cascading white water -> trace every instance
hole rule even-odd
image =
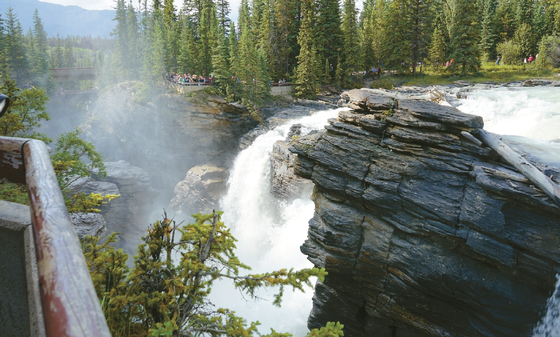
[[[230,175],[227,194],[221,201],[224,222],[231,228],[233,234],[239,241],[237,245],[237,254],[241,261],[252,267],[251,274],[285,268],[299,269],[312,267],[298,248],[307,238],[308,221],[313,217],[314,205],[310,199],[311,189],[306,189],[302,196],[288,203],[277,200],[270,194],[271,180],[270,154],[275,142],[286,138],[291,125],[299,123],[304,126],[304,132],[323,128],[329,118],[335,118],[341,109],[318,112],[310,116],[293,119],[257,138],[250,147],[242,151],[237,157]],[[271,328],[279,332],[291,332],[295,337],[307,334],[306,321],[312,306],[312,289],[307,289],[305,293],[286,291],[281,308],[273,307],[272,302],[273,291],[262,291],[257,295],[265,300],[256,301],[245,298],[228,283],[224,281],[215,286],[211,295],[212,302],[218,307],[230,308],[250,322],[258,320],[262,324],[258,331],[269,333]]]
[[[508,135],[503,137],[510,145],[524,153],[530,153],[531,157],[541,162],[560,167],[560,88],[535,87],[533,88],[503,88],[470,92],[467,99],[458,107],[461,111],[482,116],[484,120],[486,130],[503,135]],[[557,281],[555,291],[549,299],[547,304],[546,313],[533,331],[533,337],[560,336],[560,275],[557,275]]]
[[[547,310],[546,314],[538,324],[533,331],[533,337],[545,337],[560,336],[560,276],[557,274],[557,279],[556,288],[553,294],[549,299],[547,303]]]
[[[560,88],[554,87],[533,87],[531,88],[500,88],[468,92],[468,98],[457,108],[464,112],[484,117],[485,130],[502,135],[509,144],[525,153],[531,153],[531,156],[537,160],[560,167]]]

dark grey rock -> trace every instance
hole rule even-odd
[[[345,325],[345,336],[530,336],[557,282],[555,276],[560,270],[560,208],[519,173],[503,163],[491,149],[462,140],[460,129],[477,129],[483,126],[482,119],[461,113],[456,109],[421,100],[398,99],[398,107],[387,113],[369,108],[367,103],[393,99],[390,93],[353,90],[344,96],[358,110],[341,112],[323,131],[292,141],[290,151],[298,155],[294,162],[294,172],[302,177],[310,178],[315,185],[313,197],[316,207],[315,215],[309,223],[308,239],[300,248],[316,266],[326,268],[329,274],[325,281],[317,284],[308,326],[312,328],[323,325],[328,321],[339,321]],[[536,164],[551,176],[560,171],[555,167]]]
[[[76,230],[76,232],[79,238],[86,236],[93,236],[102,237],[107,231],[106,222],[101,213],[87,213],[80,212],[76,213],[71,213],[70,216],[72,222]]]

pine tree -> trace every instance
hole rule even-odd
[[[32,77],[36,75],[36,73],[34,65],[36,61],[36,54],[34,42],[35,38],[33,32],[31,28],[29,28],[27,33],[25,36],[25,49],[27,54],[26,56],[28,61],[31,66],[29,70],[30,77]]]
[[[1,75],[4,79],[5,78],[9,75],[9,71],[8,62],[6,54],[6,41],[4,22],[4,18],[3,20],[0,13],[0,77]]]
[[[56,39],[56,44],[51,58],[52,62],[52,67],[55,68],[61,68],[65,66],[64,59],[64,53],[62,45],[62,40],[59,36],[58,33]]]
[[[231,21],[229,17],[231,11],[230,10],[229,0],[216,0],[216,5],[218,25],[221,30],[223,31],[225,36],[229,36],[229,30],[231,23]]]
[[[377,65],[376,49],[374,44],[376,23],[375,20],[376,19],[375,14],[375,1],[369,1],[364,4],[364,9],[362,14],[362,18],[360,23],[361,27],[360,31],[361,35],[362,46],[361,46],[363,58],[364,67],[368,70],[372,68]]]
[[[165,30],[160,11],[155,11],[150,31],[148,33],[148,40],[146,44],[146,48],[141,75],[142,80],[146,88],[150,88],[155,83],[161,83],[162,77],[166,72],[164,60],[166,37]]]
[[[128,5],[126,15],[126,19],[128,30],[128,40],[129,62],[128,68],[130,69],[131,73],[130,79],[138,79],[140,71],[141,65],[141,58],[143,51],[141,44],[140,37],[140,28],[139,24],[138,15],[133,6],[131,0]]]
[[[319,88],[320,78],[320,66],[317,61],[317,54],[313,32],[313,5],[312,0],[302,0],[302,22],[298,38],[298,43],[300,46],[300,53],[297,58],[298,62],[295,75],[296,77],[295,96],[302,98],[314,98]]]
[[[434,30],[431,42],[428,59],[432,66],[437,70],[446,62],[446,51],[445,40],[442,32],[437,26]]]
[[[121,81],[130,77],[131,75],[129,67],[130,55],[128,42],[129,40],[129,30],[127,20],[127,10],[125,0],[116,0],[116,4],[115,17],[112,21],[116,21],[116,25],[111,34],[116,37],[115,48],[115,54],[112,60],[113,61],[114,73],[117,81]]]
[[[220,92],[222,96],[227,97],[231,92],[232,78],[230,70],[228,41],[222,30],[220,31],[218,43],[214,51],[212,58],[212,65],[214,73],[213,81],[215,86]]]
[[[481,36],[480,47],[481,51],[486,58],[487,59],[494,59],[496,56],[496,46],[495,25],[494,21],[495,17],[495,12],[496,0],[484,0],[483,5],[483,19],[481,23]]]
[[[191,27],[191,23],[186,19],[183,20],[181,35],[181,39],[180,54],[178,59],[179,69],[179,73],[190,73],[194,74],[198,72],[198,51],[196,42],[193,31]]]
[[[476,73],[480,69],[481,63],[479,57],[480,52],[478,47],[479,37],[479,30],[476,15],[477,13],[476,4],[469,0],[457,0],[457,10],[451,36],[451,58],[453,62],[449,69],[454,72],[459,72],[463,75],[469,73]]]
[[[70,37],[67,37],[66,40],[64,50],[64,66],[70,68],[75,67],[76,61],[75,56],[74,58],[73,50],[72,41]]]
[[[229,52],[229,56],[230,72],[235,76],[240,72],[239,68],[238,43],[237,32],[236,34],[235,24],[231,21],[229,32],[228,40]]]
[[[507,41],[512,38],[515,31],[515,11],[513,6],[511,2],[507,0],[498,0],[498,4],[495,13],[495,31],[497,35],[497,39],[496,44]]]
[[[515,11],[515,28],[518,29],[523,24],[531,24],[532,20],[532,8],[533,0],[516,0],[517,5]]]
[[[409,38],[410,28],[407,21],[403,19],[403,15],[406,11],[405,0],[394,0],[389,6],[387,16],[385,20],[385,26],[387,27],[381,45],[380,55],[383,63],[386,68],[402,70],[408,70],[409,68],[411,52],[411,47]]]
[[[48,52],[47,35],[40,17],[36,9],[33,16],[33,37],[34,35],[33,43],[35,51],[35,57],[33,66],[36,73],[40,75],[48,74],[49,68]]]
[[[174,5],[173,0],[164,0],[163,17],[163,24],[165,35],[165,46],[164,59],[165,67],[168,71],[172,71],[176,70],[177,66],[177,60],[179,53],[179,38],[180,32],[177,26],[177,18]]]
[[[340,69],[337,78],[337,82],[343,87],[349,86],[352,82],[352,74],[362,69],[362,63],[360,57],[361,54],[360,49],[357,18],[357,13],[354,0],[344,0],[344,12],[341,27],[342,34],[343,48],[340,54],[339,64],[336,69]]]
[[[546,29],[547,31],[547,24],[546,19],[545,8],[541,2],[537,2],[533,8],[532,19],[532,24],[531,22],[533,36],[532,39],[532,44],[531,49],[533,52],[537,52],[539,48],[540,42],[544,36],[548,35]]]
[[[403,21],[407,21],[410,28],[409,37],[410,50],[411,52],[410,58],[412,65],[412,72],[414,76],[416,73],[416,68],[419,62],[423,60],[427,53],[428,42],[430,37],[430,31],[431,19],[429,11],[431,4],[431,0],[406,0],[406,15]]]
[[[293,71],[297,61],[297,57],[300,53],[300,46],[298,43],[298,39],[302,17],[301,7],[303,1],[295,0],[276,0],[275,18],[276,34],[276,38],[278,42],[278,51],[276,55],[276,62],[278,69],[277,74],[282,77],[288,79]]]
[[[6,25],[6,33],[4,41],[5,47],[5,57],[6,55],[9,70],[16,76],[18,81],[25,81],[28,75],[29,65],[25,48],[25,40],[22,28],[17,16],[14,12],[12,7],[8,7]]]
[[[235,25],[233,22],[231,22],[229,31],[228,42],[229,54],[228,63],[230,67],[229,71],[232,76],[232,80],[231,84],[228,88],[227,95],[228,99],[236,101],[240,100],[242,95],[242,90],[240,80],[237,75],[241,73],[241,63],[239,60],[239,42],[237,36]]]
[[[533,48],[534,44],[533,39],[534,41],[534,35],[532,29],[530,25],[526,23],[521,23],[521,24],[516,31],[512,40],[515,45],[519,46],[522,58],[528,57],[530,54],[534,54]]]
[[[213,2],[210,0],[204,0],[203,3],[204,3],[200,20],[200,24],[198,29],[199,37],[197,49],[198,49],[198,56],[201,68],[200,69],[202,75],[207,76],[212,72],[212,52],[215,47],[217,40],[217,32],[218,26],[216,14],[216,9]]]
[[[326,67],[323,73],[323,83],[327,85],[334,76],[334,70],[336,69],[338,60],[342,51],[343,42],[342,37],[341,22],[340,17],[341,17],[339,0],[318,0],[316,11],[315,37],[318,56],[318,62],[322,65],[328,63],[328,73]]]

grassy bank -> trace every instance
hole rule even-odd
[[[451,75],[447,73],[443,69],[437,70],[428,68],[424,68],[422,74],[414,76],[400,75],[393,75],[385,76],[380,80],[375,80],[374,85],[378,83],[384,88],[387,86],[388,81],[392,82],[394,86],[426,86],[450,84],[458,80],[464,80],[473,83],[485,83],[489,82],[498,83],[503,83],[533,79],[543,79],[560,80],[560,69],[555,69],[541,70],[537,69],[536,64],[518,65],[497,65],[493,62],[483,62],[481,72],[476,75],[465,76]]]

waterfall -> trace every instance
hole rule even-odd
[[[239,153],[231,170],[227,192],[221,201],[221,208],[224,212],[223,220],[231,229],[233,234],[238,240],[236,251],[240,261],[252,267],[250,274],[286,268],[302,269],[313,266],[300,251],[299,247],[307,238],[308,222],[313,216],[314,205],[310,198],[312,187],[310,183],[299,198],[289,202],[277,200],[270,194],[271,180],[271,165],[269,156],[276,141],[285,139],[291,126],[296,123],[302,124],[304,133],[323,128],[329,118],[336,118],[340,109],[315,112],[314,115],[287,120],[285,124],[279,126],[258,137],[251,146]],[[306,321],[312,306],[312,288],[307,288],[305,293],[286,291],[281,308],[273,307],[272,302],[273,291],[269,290],[259,292],[258,296],[264,300],[253,300],[245,298],[226,281],[222,281],[214,287],[211,297],[212,302],[218,307],[230,308],[249,322],[258,320],[262,324],[258,330],[262,333],[269,333],[271,328],[279,332],[288,332],[300,337],[307,333]]]
[[[560,275],[557,275],[556,287],[554,292],[547,302],[547,311],[545,315],[542,319],[533,330],[533,337],[543,337],[560,336],[560,291],[559,293],[560,285]]]

